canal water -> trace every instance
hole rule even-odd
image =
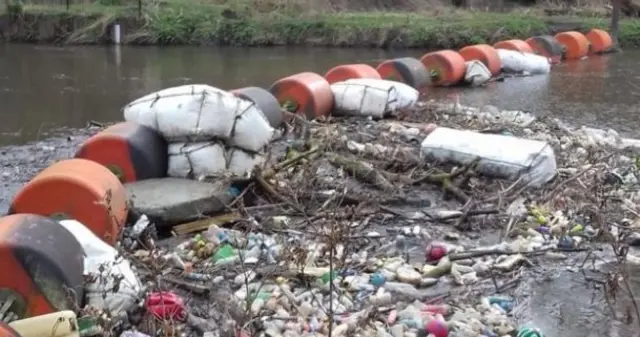
[[[388,51],[365,49],[275,48],[135,47],[60,47],[5,44],[0,47],[0,145],[18,144],[38,139],[45,130],[58,127],[84,127],[89,120],[108,122],[122,120],[121,107],[139,96],[167,87],[189,83],[204,83],[225,89],[256,85],[267,87],[279,78],[302,71],[314,71],[322,74],[335,65],[350,63],[367,63],[375,65],[385,59],[401,56],[421,56],[425,50],[406,50]],[[640,51],[628,51],[619,54],[602,56],[555,66],[550,75],[510,79],[501,83],[494,83],[485,88],[469,89],[442,89],[429,91],[429,95],[435,98],[451,98],[458,93],[462,102],[477,105],[488,104],[507,109],[523,109],[538,114],[552,114],[572,123],[612,127],[630,135],[640,136],[637,101],[640,94]]]
[[[285,48],[216,48],[192,47],[159,48],[147,47],[60,47],[4,44],[0,46],[0,151],[3,184],[0,193],[0,211],[5,211],[13,194],[24,182],[56,158],[71,156],[79,141],[86,138],[86,133],[75,133],[75,138],[47,139],[49,130],[60,128],[84,128],[90,121],[109,122],[122,120],[121,108],[127,103],[145,94],[167,87],[190,83],[203,83],[226,89],[248,86],[268,86],[278,79],[302,71],[314,71],[322,74],[335,65],[351,63],[368,63],[374,65],[388,58],[403,56],[419,57],[427,51],[413,50],[388,51],[355,49]],[[491,104],[503,109],[521,109],[540,115],[553,115],[571,123],[614,128],[629,136],[640,137],[639,107],[636,103],[640,95],[640,51],[626,51],[620,54],[600,56],[555,66],[550,75],[511,79],[475,89],[430,89],[428,96],[441,99],[454,99],[457,95],[463,103],[477,105]],[[619,337],[638,336],[637,330],[613,320],[600,291],[585,283],[582,273],[552,267],[544,281],[532,282],[522,290],[529,299],[524,319],[541,328],[548,337],[599,337],[604,336]],[[632,267],[631,287],[640,293],[640,268]],[[619,311],[624,313],[630,302],[621,295]],[[42,139],[46,139],[36,145],[20,145]],[[631,327],[639,327],[636,321]]]

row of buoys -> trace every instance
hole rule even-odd
[[[10,215],[0,219],[0,255],[0,265],[11,274],[0,280],[0,301],[3,295],[2,289],[12,289],[24,297],[15,304],[27,317],[64,309],[74,304],[62,299],[51,301],[50,289],[34,282],[33,267],[43,264],[58,289],[66,289],[75,294],[75,301],[81,301],[82,249],[72,235],[51,219],[74,219],[84,224],[95,234],[111,245],[116,243],[128,216],[128,205],[124,184],[146,179],[166,177],[167,171],[167,143],[160,134],[150,128],[129,122],[122,122],[106,128],[83,143],[74,158],[57,162],[39,173],[18,192],[11,203]],[[607,51],[612,46],[611,37],[604,31],[595,29],[584,35],[577,32],[566,32],[551,36],[538,36],[525,40],[505,40],[491,46],[484,44],[464,47],[458,51],[446,50],[427,53],[419,59],[409,57],[386,60],[375,67],[365,64],[339,65],[329,70],[324,76],[309,71],[279,79],[267,90],[255,86],[230,91],[258,105],[272,126],[277,128],[283,121],[283,106],[293,112],[316,118],[329,115],[333,106],[332,83],[358,78],[391,80],[402,82],[420,90],[427,86],[451,86],[459,83],[465,75],[465,61],[477,60],[485,64],[494,76],[501,72],[501,62],[495,50],[500,48],[539,54],[556,63],[563,59],[579,59],[589,54]]]
[[[333,104],[330,85],[336,82],[354,78],[386,79],[405,83],[419,90],[427,86],[449,86],[459,84],[465,76],[465,62],[475,60],[482,62],[494,76],[501,72],[502,63],[496,49],[505,49],[537,54],[548,58],[551,63],[559,63],[562,59],[573,60],[608,51],[612,46],[612,40],[608,32],[598,29],[592,29],[586,35],[575,31],[558,33],[554,36],[546,35],[532,37],[524,41],[515,39],[501,41],[493,45],[481,44],[464,47],[458,51],[444,50],[428,53],[418,59],[407,57],[383,61],[375,68],[366,64],[354,64],[340,65],[329,70],[324,77],[314,73],[306,72],[286,77],[277,81],[271,86],[270,91],[281,104],[291,104],[297,112],[302,113],[311,118],[330,115]]]

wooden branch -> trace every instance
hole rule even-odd
[[[383,174],[376,170],[373,166],[366,162],[354,159],[350,159],[336,154],[329,154],[328,158],[331,164],[344,170],[355,178],[365,183],[370,184],[379,189],[385,191],[390,191],[394,190],[394,186],[385,178]]]

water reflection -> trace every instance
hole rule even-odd
[[[389,51],[365,49],[281,48],[129,47],[56,47],[7,44],[0,46],[0,114],[2,121],[0,128],[0,144],[21,143],[36,139],[42,131],[57,126],[83,127],[90,120],[112,121],[121,120],[121,106],[144,94],[166,87],[189,83],[206,83],[226,89],[252,85],[268,86],[279,78],[302,71],[314,71],[322,74],[335,65],[349,63],[366,63],[375,65],[385,59],[402,56],[420,57],[426,50],[401,50]],[[640,52],[628,51],[620,54],[595,57],[585,60],[562,64],[553,68],[551,75],[510,79],[478,89],[433,89],[427,93],[432,97],[450,97],[459,90],[464,104],[490,104],[507,109],[522,109],[541,114],[553,114],[575,123],[613,127],[639,137],[637,117],[636,94],[640,95],[640,86],[631,86],[628,82],[640,82],[640,72],[636,62]]]

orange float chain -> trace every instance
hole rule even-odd
[[[131,122],[123,122],[111,126],[96,134],[82,144],[75,157],[94,161],[108,168],[124,183],[147,179],[166,177],[168,161],[167,154],[167,144],[163,137],[156,131],[148,127]]]
[[[95,162],[84,159],[70,159],[58,162],[43,170],[20,189],[14,198],[10,207],[10,214],[23,213],[31,213],[56,218],[65,218],[74,219],[82,223],[95,234],[109,244],[114,245],[125,223],[128,212],[127,205],[127,196],[123,185],[113,173],[103,166]]]
[[[328,71],[324,76],[327,81],[331,84],[348,80],[349,79],[359,79],[363,78],[374,79],[381,79],[381,77],[377,70],[369,65],[365,64],[348,64],[346,65],[340,65],[333,68]]]
[[[282,123],[282,112],[281,107],[277,99],[268,91],[259,87],[246,87],[230,91],[237,96],[250,101],[260,108],[260,109],[267,119],[270,125],[275,128],[279,127]]]
[[[564,47],[564,58],[568,60],[574,60],[582,58],[588,55],[589,51],[589,40],[582,34],[578,32],[571,31],[559,33],[554,36],[558,43]]]
[[[430,76],[432,85],[437,86],[448,86],[458,84],[464,78],[465,72],[465,61],[460,54],[452,50],[443,50],[425,54],[420,60],[427,70]]]
[[[524,41],[523,40],[515,39],[510,39],[512,40],[508,40],[497,42],[492,46],[496,49],[504,49],[511,50],[528,53],[534,53],[534,52],[530,45]]]
[[[612,38],[609,33],[603,30],[599,29],[591,29],[585,36],[588,40],[590,44],[590,53],[601,53],[608,52],[612,48],[613,44]]]
[[[285,107],[285,109],[299,114],[303,114],[309,119],[313,119],[329,115],[333,107],[333,94],[329,82],[323,77],[315,73],[309,72],[304,72],[283,78],[277,81],[271,86],[269,90],[277,99],[280,105]]]
[[[465,61],[477,60],[483,63],[494,76],[499,74],[501,70],[502,65],[501,61],[497,52],[493,47],[486,44],[479,44],[462,48],[459,52]]]
[[[546,57],[554,64],[561,62],[563,53],[563,47],[553,36],[547,35],[538,36],[532,37],[526,40],[527,44],[529,44],[534,52],[539,55]]]
[[[0,218],[0,268],[5,271],[0,279],[0,290],[3,302],[10,296],[15,300],[9,310],[21,319],[47,314],[62,310],[74,310],[82,303],[84,291],[84,250],[74,236],[59,223],[47,217],[31,214],[15,214]]]
[[[417,89],[424,88],[430,81],[430,77],[428,71],[420,60],[409,57],[404,57],[385,61],[378,65],[376,69],[382,79],[390,80],[405,83]]]

